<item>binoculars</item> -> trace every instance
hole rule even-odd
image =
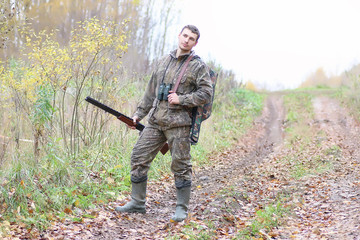
[[[158,95],[157,96],[158,100],[163,100],[167,101],[168,99],[169,92],[172,88],[172,84],[168,84],[162,83],[159,87],[158,91]]]

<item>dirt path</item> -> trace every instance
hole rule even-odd
[[[318,130],[324,132],[326,136],[318,141],[321,141],[321,145],[335,146],[337,147],[329,148],[334,150],[327,155],[334,155],[335,159],[331,171],[324,175],[320,175],[309,178],[305,180],[302,185],[304,200],[299,206],[296,211],[296,217],[291,220],[285,230],[285,236],[297,239],[325,239],[360,240],[360,140],[360,126],[335,100],[327,97],[319,97],[314,100],[315,121],[313,123]]]
[[[262,239],[360,239],[360,166],[359,155],[360,131],[359,126],[334,99],[319,97],[314,100],[315,118],[308,123],[313,128],[323,132],[325,137],[317,139],[321,146],[329,149],[334,146],[334,151],[328,153],[335,161],[328,173],[301,179],[294,179],[287,176],[287,167],[279,165],[278,160],[287,155],[289,150],[284,143],[283,123],[285,114],[281,94],[273,94],[268,99],[262,115],[256,120],[252,129],[240,139],[235,147],[210,158],[215,163],[209,167],[195,168],[189,218],[185,222],[178,224],[170,223],[169,219],[175,208],[175,188],[172,179],[163,179],[158,182],[148,182],[147,214],[118,214],[113,211],[114,207],[125,199],[110,205],[98,212],[96,219],[87,219],[82,224],[58,223],[43,236],[58,239],[181,239],[243,239],[239,233],[250,226],[257,210],[264,209],[266,205],[284,195],[288,196],[285,202],[293,207],[294,214],[287,216],[278,229],[260,229]]]

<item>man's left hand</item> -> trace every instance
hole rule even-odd
[[[173,91],[169,91],[170,94],[168,96],[168,102],[171,104],[179,104],[180,102],[179,100],[179,96],[174,92]]]

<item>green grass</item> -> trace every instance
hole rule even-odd
[[[321,92],[314,93],[310,91],[306,92],[303,91],[299,92],[294,92],[285,96],[284,101],[287,112],[286,118],[287,120],[287,125],[286,129],[287,135],[285,140],[289,149],[291,149],[290,153],[282,160],[287,163],[289,167],[289,173],[291,177],[298,180],[309,175],[318,175],[330,171],[333,167],[333,161],[341,155],[340,147],[335,145],[328,148],[319,153],[317,149],[322,148],[321,139],[326,139],[326,135],[324,131],[318,129],[311,126],[312,121],[314,121],[315,114],[312,105],[312,100],[315,95],[321,94]],[[329,94],[328,92],[324,92],[325,96]]]
[[[0,201],[2,207],[0,211],[2,218],[7,219],[11,222],[21,219],[24,223],[36,226],[39,230],[46,228],[52,219],[56,219],[69,209],[79,208],[82,209],[90,209],[100,204],[115,200],[119,193],[125,190],[129,190],[130,182],[129,169],[129,161],[130,149],[126,152],[120,152],[120,143],[117,142],[112,146],[104,150],[101,145],[95,146],[84,150],[76,159],[63,157],[60,152],[55,151],[51,151],[35,166],[31,158],[27,160],[23,158],[23,162],[19,161],[9,169],[3,169],[0,173],[2,178],[7,180],[0,185],[1,196]],[[134,140],[129,140],[129,144],[133,144]]]
[[[309,93],[305,92],[296,92],[285,95],[284,100],[284,104],[286,108],[286,112],[287,112],[285,120],[291,124],[294,123],[308,119],[312,119],[314,115],[312,103],[313,95]]]
[[[211,240],[216,238],[216,229],[214,225],[209,221],[205,223],[197,223],[192,221],[181,229],[181,231],[174,234],[170,232],[169,231],[169,236],[164,239],[171,240],[183,239],[196,240],[200,239],[203,240]]]
[[[356,119],[360,120],[360,98],[359,94],[360,86],[358,81],[357,83],[352,89],[344,87],[338,89],[333,95],[333,96],[337,98],[344,107],[350,110],[350,114],[352,114]]]
[[[286,215],[289,213],[289,209],[286,207],[284,207],[284,204],[280,202],[276,202],[268,205],[263,208],[263,209],[256,211],[256,215],[248,229],[238,235],[239,236],[257,236],[259,235],[261,230],[265,230],[267,232],[271,231],[271,230],[279,225],[281,220]]]

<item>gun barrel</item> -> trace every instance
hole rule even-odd
[[[85,100],[90,103],[98,107],[111,114],[115,116],[121,121],[131,126],[135,126],[137,130],[142,131],[145,127],[143,124],[139,123],[136,124],[136,126],[133,122],[133,119],[117,111],[98,101],[88,96]]]

